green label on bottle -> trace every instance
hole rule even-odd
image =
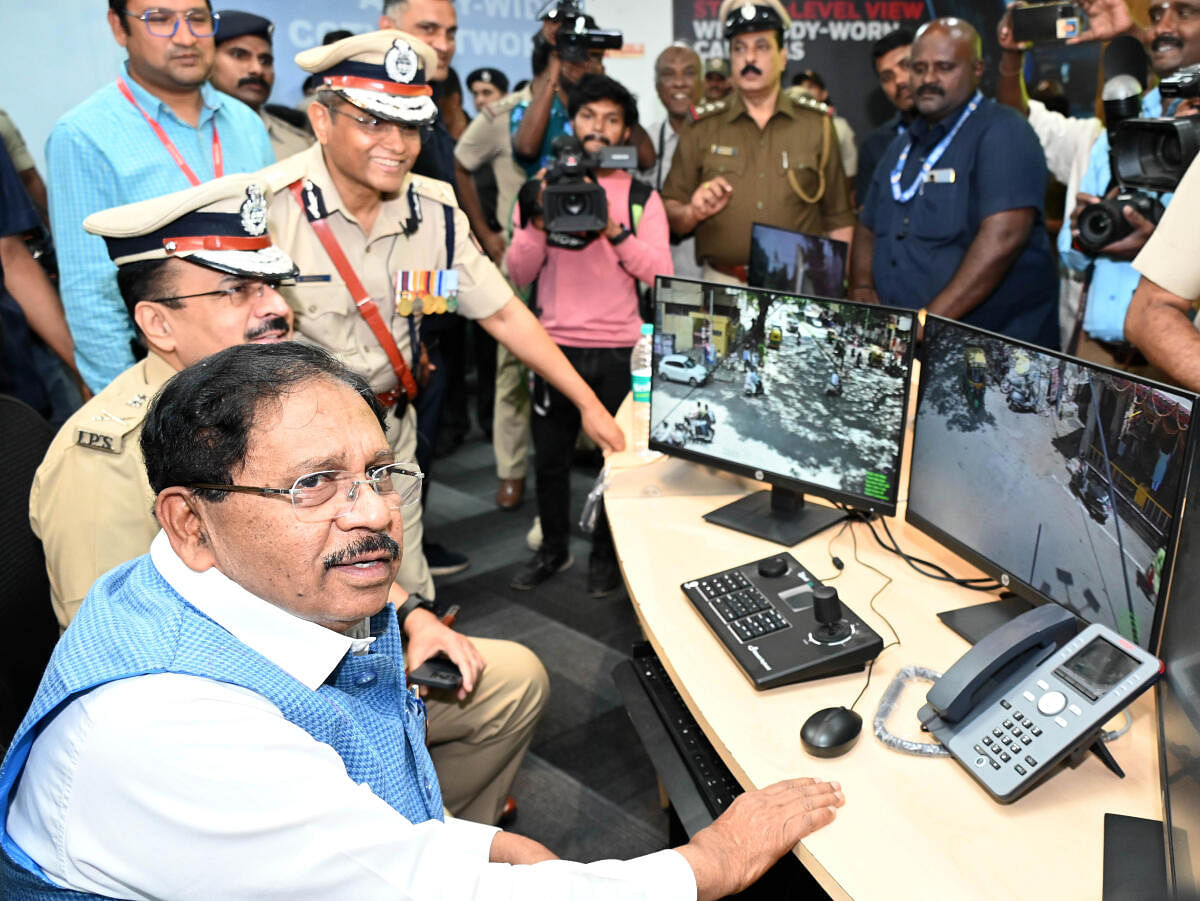
[[[651,381],[651,377],[648,373],[644,374],[632,374],[632,386],[633,398],[635,402],[650,403]]]

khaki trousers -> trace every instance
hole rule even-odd
[[[497,464],[497,474],[500,479],[518,479],[526,477],[530,439],[530,404],[527,381],[521,362],[503,345],[498,343],[493,412],[493,446]]]
[[[433,579],[423,553],[423,504],[417,503],[403,508],[403,552],[401,566],[395,581],[410,593],[419,593],[432,600],[436,597]],[[399,421],[390,410],[386,419],[388,439],[397,462],[415,463],[417,442],[416,413],[414,406],[409,404],[403,417]]]
[[[515,642],[480,638],[471,638],[487,663],[473,693],[463,702],[439,700],[433,692],[426,697],[429,750],[439,778],[445,808],[456,817],[490,825],[496,824],[549,696],[548,675],[534,652]]]

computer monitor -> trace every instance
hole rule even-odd
[[[1200,461],[1200,454],[1193,459],[1187,496],[1179,524],[1175,561],[1165,599],[1159,655],[1165,666],[1164,676],[1156,686],[1159,734],[1160,768],[1164,817],[1164,840],[1168,883],[1174,890],[1169,897],[1181,899],[1200,899],[1200,639]]]
[[[723,284],[658,277],[655,295],[655,347],[651,402],[650,448],[767,482],[773,486],[706,515],[710,521],[789,546],[845,517],[843,510],[802,503],[806,492],[854,509],[895,515],[911,367],[914,314],[907,310]]]
[[[848,248],[847,243],[819,235],[813,235],[762,224],[754,223],[751,232],[751,246],[748,269],[748,282],[751,286],[811,296],[830,298],[841,298],[845,296],[845,277]]]
[[[1038,603],[1057,602],[1086,622],[1101,622],[1148,650],[1157,649],[1161,591],[1168,576],[1189,446],[1190,422],[1196,397],[1192,394],[933,315],[925,322],[906,519],[1000,581],[1016,595],[999,611],[1002,619]],[[995,606],[956,610],[952,628],[974,641],[997,623],[974,620],[996,614]]]

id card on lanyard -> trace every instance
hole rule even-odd
[[[187,163],[178,149],[158,122],[151,118],[137,101],[123,77],[118,76],[117,81],[118,88],[124,97],[138,110],[189,182],[193,187],[203,183]],[[222,151],[215,117],[212,126],[213,135],[212,142],[212,159],[214,176],[219,178],[224,175]]]

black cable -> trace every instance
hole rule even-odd
[[[901,557],[916,573],[933,580],[950,582],[971,590],[988,592],[1000,590],[1003,586],[991,577],[958,578],[937,564],[908,554],[901,549],[890,531],[885,518],[880,519],[885,533],[893,545],[888,545],[879,536],[870,520],[863,518],[878,544],[886,550]]]
[[[826,583],[836,580],[844,571],[844,565],[841,560],[834,555],[832,551],[832,545],[843,533],[851,524],[852,520],[848,518],[842,522],[840,529],[830,538],[827,544],[827,554],[837,571],[835,574],[827,578],[821,578],[820,581]]]
[[[885,622],[895,639],[893,644],[899,646],[901,641],[897,631],[891,622],[876,608],[875,603],[879,595],[893,583],[893,578],[872,565],[862,560],[858,554],[856,532],[851,528],[851,535],[853,543],[853,553],[855,562],[871,570],[886,579],[885,583],[872,595],[869,601],[869,608]]]
[[[855,521],[866,521],[859,515],[851,515],[848,519],[846,525],[850,527],[850,532],[853,544],[853,558],[855,562],[879,575],[885,579],[884,584],[874,592],[869,601],[869,607],[873,613],[881,619],[892,633],[895,640],[883,646],[875,658],[868,662],[866,680],[858,695],[848,709],[853,710],[865,693],[870,684],[874,663],[882,653],[891,647],[901,645],[901,640],[895,627],[890,621],[876,606],[876,601],[880,594],[890,586],[894,580],[891,576],[874,566],[861,559],[858,553],[856,531],[851,527]]]

